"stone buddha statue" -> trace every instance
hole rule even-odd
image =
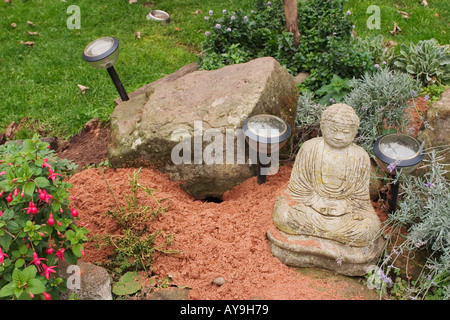
[[[366,151],[353,143],[359,127],[359,119],[352,107],[345,104],[334,104],[323,111],[320,124],[322,136],[305,141],[296,157],[287,189],[275,202],[273,213],[273,223],[281,233],[284,239],[277,239],[268,231],[268,236],[272,243],[272,254],[285,247],[283,255],[288,255],[292,265],[301,266],[310,266],[311,259],[314,260],[313,266],[322,266],[346,274],[364,274],[363,265],[368,262],[372,262],[379,252],[379,243],[376,239],[381,227],[381,223],[370,201],[369,187],[370,171],[370,159]],[[300,244],[305,240],[315,240],[314,250]],[[349,270],[342,270],[342,260],[344,261]],[[334,260],[341,262],[333,267]],[[308,258],[308,254],[314,256]]]

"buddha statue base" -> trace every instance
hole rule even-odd
[[[271,253],[283,263],[289,266],[298,267],[314,267],[329,270],[347,276],[364,276],[371,265],[376,265],[384,246],[384,241],[382,237],[377,238],[374,244],[364,247],[354,247],[332,240],[312,236],[296,235],[289,235],[275,228],[267,230],[267,235],[270,245]]]

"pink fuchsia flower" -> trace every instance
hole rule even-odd
[[[3,264],[4,260],[5,255],[9,260],[9,256],[6,254],[2,252],[2,248],[0,246],[0,264]]]
[[[29,203],[29,207],[27,209],[27,214],[37,214],[38,210],[34,203],[31,200]]]
[[[43,297],[44,295],[45,300],[51,300],[51,298],[50,294],[49,294],[45,292],[43,292]]]
[[[13,200],[12,196],[12,192],[11,194],[10,192],[6,199],[8,203],[12,201]]]
[[[43,163],[42,168],[46,167],[51,168],[51,166],[48,162],[47,164],[48,158],[44,158],[46,159],[43,159]]]
[[[52,248],[48,248],[45,250],[48,255],[51,255],[53,253],[53,249]]]
[[[54,173],[52,169],[50,168],[49,167],[49,172],[50,174],[48,178],[48,179],[52,179],[54,181],[56,180],[56,176],[63,176],[60,174]]]
[[[62,260],[60,261],[64,261],[64,253],[65,249],[63,248],[62,248],[56,252],[56,256],[60,259]]]
[[[48,194],[45,190],[40,189],[38,190],[39,194],[40,200],[45,202],[48,203],[50,199],[54,199],[54,197],[53,196]]]
[[[44,264],[42,264],[42,265],[44,269],[43,273],[42,271],[42,276],[43,274],[48,281],[50,276],[51,274],[52,273],[56,273],[56,271],[52,268],[58,267],[55,265],[56,266],[51,266],[49,267]]]
[[[48,260],[44,258],[39,258],[36,252],[33,252],[33,261],[29,262],[31,263],[29,264],[34,263],[38,270],[40,271],[41,260]]]
[[[1,173],[0,171],[0,175],[5,175],[6,173],[6,171],[2,171]]]

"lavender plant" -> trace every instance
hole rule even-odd
[[[406,175],[400,174],[399,178],[402,184],[402,190],[399,208],[388,216],[383,232],[389,236],[387,242],[395,243],[395,239],[399,236],[401,230],[406,228],[407,234],[404,241],[398,245],[394,245],[390,251],[386,253],[378,269],[378,275],[384,275],[385,282],[381,279],[388,287],[388,281],[392,284],[391,276],[398,269],[393,265],[400,254],[427,249],[430,253],[426,264],[418,278],[410,286],[405,288],[404,298],[415,299],[450,299],[450,210],[450,183],[445,177],[447,164],[442,163],[443,158],[442,153],[449,152],[450,148],[444,150],[431,150],[424,161],[424,166],[429,170],[422,176]]]
[[[360,118],[365,120],[360,123],[358,139],[358,144],[366,150],[371,155],[373,155],[373,143],[377,137],[385,133],[388,128],[394,128],[398,131],[403,131],[409,121],[405,114],[405,109],[410,107],[409,100],[416,95],[417,90],[416,82],[407,74],[397,71],[392,71],[385,67],[379,67],[376,71],[371,73],[367,72],[360,78],[352,80],[350,84],[352,91],[344,98],[344,102],[353,107]]]

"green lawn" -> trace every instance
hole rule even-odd
[[[113,101],[118,95],[106,71],[92,68],[80,57],[84,48],[90,41],[102,36],[116,36],[120,42],[120,57],[115,67],[127,91],[130,92],[175,71],[186,64],[196,61],[207,26],[203,18],[212,9],[217,16],[224,9],[231,10],[241,8],[251,11],[255,0],[224,0],[219,2],[212,0],[140,0],[134,4],[129,4],[127,0],[96,1],[92,0],[67,1],[55,0],[12,0],[12,5],[0,0],[0,83],[2,87],[0,94],[0,133],[13,121],[17,122],[26,116],[48,134],[67,138],[77,133],[87,121],[95,117],[103,121],[108,120],[114,106]],[[361,36],[380,33],[399,42],[435,38],[442,44],[449,43],[449,7],[445,1],[431,1],[428,7],[421,6],[419,1],[398,1],[376,0],[366,1],[350,0],[346,5],[352,13],[357,33]],[[368,5],[378,5],[381,10],[381,30],[369,30],[365,24],[369,15],[366,11]],[[145,18],[151,9],[160,9],[171,13],[171,23],[165,26]],[[68,29],[66,21],[72,15],[66,11],[72,3],[80,7],[80,29]],[[394,36],[388,34],[393,27],[393,20],[398,23],[404,32]],[[410,12],[410,19],[404,19],[396,10]],[[77,84],[91,88],[83,95]],[[31,48],[20,42],[31,41],[35,43]],[[23,136],[31,134],[31,130],[22,132]],[[141,38],[135,37],[135,32],[140,32]],[[30,35],[26,32],[37,32],[37,35]],[[27,21],[33,22],[35,26],[28,25]],[[198,9],[202,13],[194,14]]]
[[[351,16],[356,27],[355,30],[359,36],[364,37],[368,35],[375,35],[382,34],[385,38],[401,43],[416,42],[420,40],[425,40],[434,38],[441,44],[450,44],[450,2],[447,0],[428,0],[428,6],[422,5],[422,0],[348,0],[346,5],[347,9],[351,11]],[[368,14],[367,12],[368,7],[373,5],[379,7],[380,29],[375,28],[371,29],[367,26],[367,20],[375,13],[372,9]],[[390,33],[394,28],[395,21],[402,31],[394,35]],[[372,26],[370,22],[369,19],[369,26]]]

